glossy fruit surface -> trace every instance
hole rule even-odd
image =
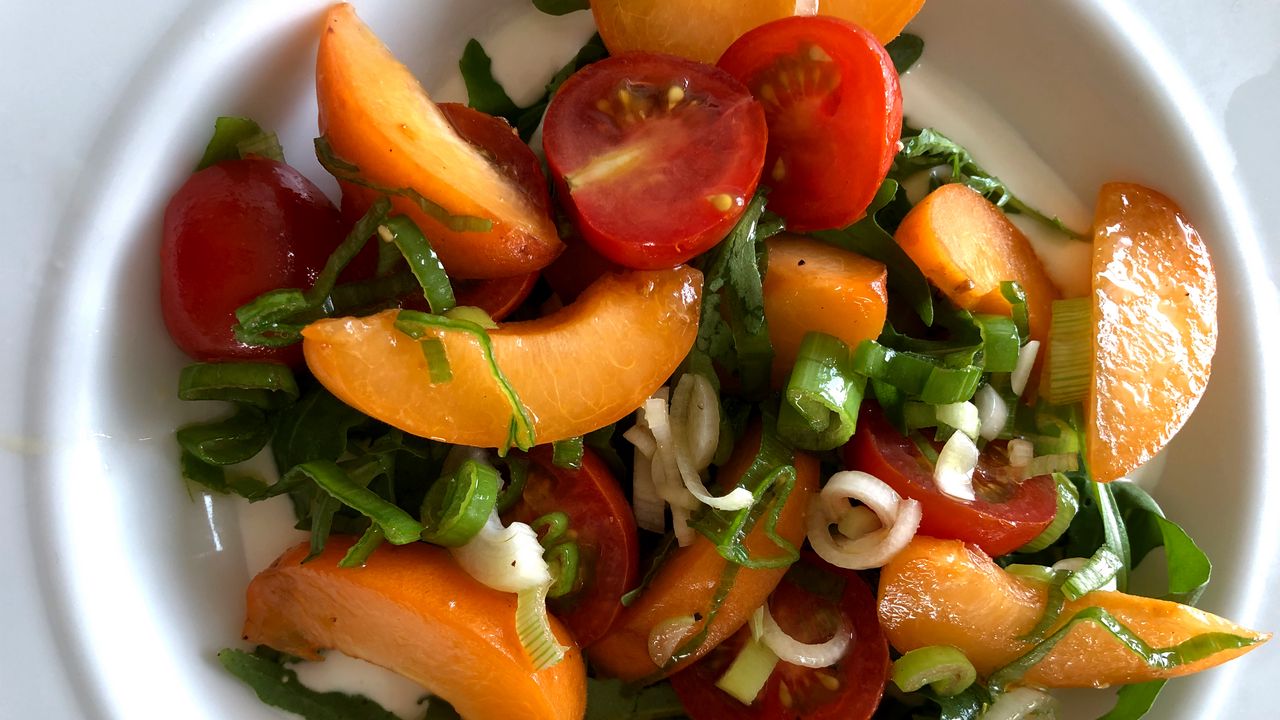
[[[495,361],[526,408],[539,444],[581,435],[627,416],[667,379],[689,351],[696,333],[702,281],[699,271],[684,266],[662,271],[636,271],[607,275],[598,280],[573,304],[537,320],[509,323],[489,332]],[[512,407],[500,389],[476,336],[459,330],[439,330],[453,376],[448,382],[432,383],[427,361],[419,344],[394,327],[397,309],[364,318],[342,318],[318,321],[303,330],[305,355],[309,369],[328,390],[359,411],[415,435],[476,447],[507,447]]]
[[[768,125],[769,141],[762,184],[770,186],[769,209],[785,217],[789,228],[798,232],[845,227],[861,217],[884,179],[896,153],[902,125],[902,100],[897,73],[887,52],[874,36],[851,22],[829,17],[791,17],[761,26],[740,37],[722,56],[717,64],[743,83],[763,105]]]
[[[344,235],[338,211],[316,186],[290,166],[266,158],[225,161],[193,174],[172,197],[165,211],[161,258],[161,308],[168,332],[180,349],[197,361],[244,360],[273,360],[297,365],[302,359],[298,348],[264,348],[245,345],[234,338],[235,309],[266,292],[280,288],[308,288]]]
[[[429,693],[442,697],[465,717],[577,720],[585,711],[585,669],[581,652],[558,620],[550,619],[554,634],[568,649],[562,662],[535,671],[518,639],[515,625],[516,596],[485,587],[460,568],[446,549],[422,543],[379,547],[360,568],[341,568],[337,565],[353,540],[332,535],[323,553],[303,565],[310,548],[305,543],[288,550],[249,584],[243,639],[310,660],[322,660],[321,649],[333,649],[384,667],[421,684]]]
[[[731,76],[717,68],[667,55],[629,52],[589,65],[568,79],[553,98],[543,124],[543,144],[550,172],[560,191],[559,195],[582,238],[604,257],[627,267],[650,269],[669,267],[686,261],[721,241],[744,211],[759,181],[766,145],[765,119],[759,103]]]
[[[1101,188],[1095,218],[1093,269],[1093,301],[1094,335],[1093,389],[1088,399],[1087,450],[1090,470],[1098,481],[1115,480],[1140,466],[1160,450],[1187,420],[1207,387],[1217,340],[1217,284],[1208,249],[1177,204],[1156,191],[1135,184],[1111,183]]]

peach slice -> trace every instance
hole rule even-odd
[[[494,359],[531,417],[536,442],[540,444],[580,435],[623,418],[666,381],[692,347],[697,330],[702,278],[697,270],[684,266],[666,270],[607,274],[596,281],[573,304],[540,319],[506,324],[489,332]],[[363,318],[342,318],[318,321],[303,330],[305,359],[316,378],[338,398],[372,417],[419,436],[478,447],[506,447],[513,411],[494,378],[477,337],[460,330],[434,330],[444,345],[453,379],[433,385],[420,344],[394,327],[396,309]]]
[[[332,649],[377,664],[412,680],[452,704],[464,718],[534,718],[546,720],[578,720],[585,711],[585,668],[582,655],[562,625],[553,617],[548,619],[561,644],[570,647],[560,663],[535,671],[518,639],[515,622],[516,596],[485,587],[460,568],[445,549],[421,543],[378,548],[362,568],[340,568],[337,564],[351,544],[351,539],[333,535],[321,555],[303,565],[309,547],[304,543],[287,551],[249,584],[244,639],[310,660],[322,660],[321,649]]]
[[[1092,390],[1087,400],[1088,417],[1087,460],[1096,481],[1119,479],[1151,458],[1182,427],[1206,389],[1217,339],[1217,284],[1208,250],[1179,207],[1163,194],[1135,184],[1111,183],[1101,188],[1094,221],[1093,288],[1094,353]]]
[[[985,555],[959,541],[918,536],[882,570],[879,589],[879,613],[882,626],[892,645],[900,652],[931,645],[950,644],[962,651],[984,677],[1021,656],[1035,644],[1023,638],[1040,620],[1047,603],[1046,583],[1008,574]],[[1115,592],[1098,591],[1066,604],[1052,632],[1087,607],[1102,607],[1154,648],[1168,647],[1208,632],[1230,633],[1259,641],[1245,648],[1222,650],[1202,660],[1167,669],[1153,669],[1106,630],[1092,623],[1077,624],[1023,679],[1027,684],[1044,687],[1095,687],[1135,683],[1190,674],[1225,662],[1246,653],[1271,636],[1238,626],[1222,618],[1178,603]]]
[[[649,655],[649,636],[655,627],[674,618],[706,616],[728,563],[707,538],[698,534],[689,546],[677,549],[670,555],[639,597],[621,613],[608,634],[592,646],[590,652],[593,666],[608,675],[632,682],[662,672]],[[785,574],[786,569],[754,569],[738,568],[731,588],[707,630],[707,636],[695,654],[678,664],[672,671],[692,663],[741,628],[754,610],[764,603]],[[818,490],[819,470],[817,459],[804,453],[795,453],[796,483],[779,516],[776,528],[779,536],[799,547],[804,543],[808,499]],[[737,483],[755,459],[761,440],[760,426],[757,422],[739,441],[730,460],[719,472]],[[758,523],[743,542],[752,556],[771,557],[780,551],[766,534],[763,523]],[[702,626],[695,623],[690,633],[701,631]]]
[[[448,228],[405,197],[392,197],[395,210],[408,216],[425,232],[450,273],[461,279],[517,276],[547,266],[563,249],[555,225],[546,208],[459,134],[410,73],[356,15],[350,4],[337,4],[328,11],[317,57],[317,94],[320,129],[338,158],[357,167],[362,179],[384,188],[411,188],[456,215],[476,216],[493,222],[486,232],[459,232]]]
[[[878,337],[884,325],[887,309],[886,271],[883,264],[854,253],[813,240],[795,236],[783,235],[767,240],[768,268],[764,282],[765,313],[774,350],[773,380],[776,387],[785,384],[805,335],[812,331],[824,332],[841,339],[853,350],[861,341]]]

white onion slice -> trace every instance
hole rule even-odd
[[[657,667],[664,667],[681,643],[689,634],[696,622],[692,615],[673,618],[660,622],[651,629],[648,639],[648,650],[650,658]]]
[[[840,533],[849,538],[857,538],[868,534],[881,528],[882,524],[874,511],[864,505],[850,507],[849,510],[842,513],[837,522],[837,528]]]
[[[961,499],[972,501],[976,499],[972,482],[973,476],[979,457],[979,451],[972,439],[960,432],[956,432],[949,438],[940,452],[934,470],[934,480],[939,490],[945,494]]]
[[[623,433],[622,437],[633,445],[640,454],[647,458],[651,459],[656,451],[656,443],[651,432],[649,432],[641,423],[633,426]]]
[[[887,485],[873,476],[860,471],[845,471],[834,474],[818,496],[811,501],[807,526],[807,538],[817,554],[829,563],[846,569],[859,570],[882,566],[905,547],[914,536],[921,519],[920,503],[912,499],[902,499]],[[830,525],[838,523],[844,514],[852,511],[850,499],[860,501],[873,511],[879,520],[880,528],[856,538],[832,534]]]
[[[1025,687],[1019,687],[997,696],[991,706],[981,715],[979,720],[1030,720],[1034,718],[1053,718],[1057,716],[1058,702],[1054,697],[1044,692]]]
[[[676,443],[685,445],[693,470],[700,472],[710,466],[718,447],[720,435],[720,403],[715,390],[704,376],[694,373],[686,373],[681,378],[673,395],[671,409],[672,415],[683,418],[684,432],[676,434]]]
[[[707,489],[700,476],[694,469],[681,442],[677,444],[665,403],[653,398],[645,402],[645,420],[657,443],[654,459],[662,458],[664,476],[669,482],[673,475],[681,479],[686,489],[700,502],[715,508],[730,511],[739,510],[750,506],[755,499],[748,488],[738,487],[723,496],[715,496]]]
[[[1016,468],[1023,468],[1029,465],[1034,456],[1034,444],[1024,439],[1011,439],[1007,445],[1007,451],[1010,466]]]
[[[652,477],[650,459],[642,454],[637,453],[634,462],[633,485],[633,511],[639,528],[653,532],[661,533],[665,531],[665,503],[659,496]]]
[[[689,524],[691,513],[690,509],[681,506],[673,505],[671,509],[673,529],[673,534],[677,541],[679,547],[687,547],[692,543],[695,537],[695,533]]]
[[[978,410],[980,421],[979,436],[989,441],[996,439],[1004,428],[1007,423],[1009,411],[1007,404],[1001,395],[990,385],[985,385],[976,393],[973,401]]]
[[[1023,477],[1028,478],[1057,472],[1074,471],[1079,468],[1079,459],[1076,453],[1062,453],[1035,457],[1022,469]]]
[[[1041,341],[1031,340],[1020,349],[1016,365],[1010,376],[1011,388],[1015,394],[1021,397],[1025,389],[1037,356]]]
[[[452,555],[466,572],[482,584],[502,592],[517,592],[549,583],[551,579],[549,568],[543,557],[543,549],[534,530],[527,523],[515,522],[504,528],[496,512],[493,512],[479,533],[463,546],[449,549]]]
[[[839,616],[840,623],[831,638],[824,642],[811,644],[799,642],[782,630],[773,618],[766,603],[762,608],[762,629],[760,641],[770,649],[780,660],[795,665],[810,668],[824,668],[835,664],[843,658],[853,638],[853,630],[842,612]]]
[[[962,432],[972,440],[977,440],[982,424],[979,411],[976,405],[968,401],[935,406],[936,418],[938,422]]]

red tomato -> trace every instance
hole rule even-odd
[[[234,339],[235,309],[263,293],[280,288],[308,288],[344,235],[338,211],[319,189],[289,165],[261,158],[226,161],[193,174],[170,200],[165,212],[161,257],[161,305],[166,327],[177,346],[198,361],[253,359],[301,364],[301,345],[276,350],[245,345]]]
[[[568,595],[547,601],[551,610],[570,629],[579,645],[585,648],[603,636],[622,610],[621,597],[639,584],[637,531],[629,504],[605,463],[590,450],[585,449],[580,470],[572,470],[554,466],[550,446],[540,446],[529,452],[529,477],[520,502],[506,514],[503,520],[529,522],[547,513],[563,511],[569,518],[569,538],[578,543],[580,551],[580,587]]]
[[[575,236],[563,238],[565,250],[554,262],[542,271],[551,288],[564,304],[569,304],[599,277],[607,273],[618,271],[624,269],[602,256],[583,240]]]
[[[1035,477],[1019,483],[1010,471],[1002,442],[988,443],[980,456],[974,477],[975,501],[969,501],[942,494],[934,483],[932,465],[911,440],[901,435],[883,416],[879,410],[869,408],[861,414],[855,436],[843,449],[843,459],[848,468],[867,472],[891,486],[899,495],[916,499],[921,503],[923,516],[919,533],[945,539],[958,539],[977,545],[993,558],[1014,551],[1039,535],[1053,520],[1057,507],[1055,480],[1049,475]]]
[[[548,185],[540,161],[506,121],[457,103],[440,103],[438,107],[460,136],[482,152],[497,170],[518,183],[540,212],[549,214],[551,205]],[[495,320],[501,320],[517,308],[531,292],[539,276],[536,272],[509,278],[455,281],[454,289],[458,304],[481,307]],[[343,183],[342,214],[348,225],[353,225],[368,209],[377,194],[366,188]],[[406,301],[405,307],[427,310],[420,293]],[[356,262],[372,266],[372,260],[365,251]]]
[[[902,102],[897,73],[887,52],[872,34],[848,21],[826,16],[798,16],[770,22],[745,34],[727,49],[717,64],[745,84],[764,106],[768,123],[769,141],[763,182],[772,188],[768,207],[787,219],[789,229],[800,232],[845,227],[862,216],[888,171],[898,147],[902,122]]]
[[[873,715],[880,701],[890,669],[888,645],[879,625],[874,594],[857,573],[832,567],[814,556],[805,556],[791,569],[769,599],[770,612],[782,630],[803,643],[825,642],[838,628],[841,614],[852,627],[853,641],[842,660],[829,668],[815,669],[779,662],[753,704],[746,706],[714,686],[728,668],[751,633],[746,627],[690,668],[672,676],[671,681],[692,720],[725,720],[732,717],[747,720],[789,720],[796,717],[814,720],[865,720]]]
[[[627,53],[590,65],[568,79],[551,102],[544,122],[543,146],[551,174],[582,237],[606,258],[631,268],[658,269],[680,264],[719,242],[738,219],[759,182],[766,145],[765,113],[743,86],[722,70],[689,60],[651,53]]]

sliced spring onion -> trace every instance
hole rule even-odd
[[[373,522],[357,542],[351,546],[345,555],[338,563],[339,567],[348,568],[362,567],[370,556],[385,540],[385,535],[380,525]]]
[[[959,649],[948,645],[934,645],[910,650],[892,663],[892,680],[903,692],[914,692],[928,685],[940,696],[949,697],[961,693],[977,680],[976,668]]]
[[[1030,336],[1029,323],[1029,312],[1027,308],[1027,300],[1025,292],[1019,283],[1014,281],[1005,281],[1000,284],[1001,294],[1011,307],[1011,315],[1021,338],[1026,339]]]
[[[994,694],[1018,681],[1033,667],[1046,657],[1062,639],[1080,623],[1091,622],[1105,629],[1122,645],[1141,658],[1148,667],[1159,670],[1168,670],[1209,657],[1221,651],[1248,647],[1257,643],[1256,639],[1227,633],[1217,632],[1199,634],[1173,646],[1154,648],[1102,607],[1089,607],[1079,611],[1053,633],[1014,661],[994,672],[989,678],[988,685]]]
[[[977,445],[967,435],[957,432],[949,438],[938,455],[933,474],[935,484],[942,493],[964,500],[973,501],[977,498],[973,486],[973,477],[980,455]]]
[[[482,308],[473,306],[456,306],[442,313],[448,318],[471,322],[487,330],[498,329],[498,324],[489,313]]]
[[[418,541],[423,528],[421,524],[393,503],[389,502],[356,481],[338,464],[328,460],[314,460],[297,465],[286,473],[279,484],[286,486],[304,477],[313,481],[322,489],[340,503],[352,508],[382,527],[387,541],[397,546]]]
[[[1057,717],[1058,702],[1054,697],[1043,691],[1025,687],[1019,687],[996,696],[993,702],[979,718],[979,720],[1051,720]]]
[[[1010,377],[1011,387],[1016,396],[1022,397],[1030,378],[1040,346],[1040,341],[1031,340],[1019,350],[1018,362]]]
[[[495,509],[500,515],[506,512],[522,499],[524,490],[527,484],[528,476],[528,462],[522,459],[506,458],[506,464],[509,479],[499,495]]]
[[[259,124],[249,118],[230,116],[219,116],[215,121],[213,134],[196,169],[199,171],[226,160],[236,159],[241,156],[237,148],[239,142],[263,133]]]
[[[983,343],[983,367],[986,372],[1012,372],[1016,366],[1022,337],[1013,319],[1005,316],[980,314],[973,317],[979,327]]]
[[[430,243],[413,221],[403,215],[389,218],[376,229],[383,242],[395,244],[405,258],[411,271],[421,286],[423,294],[433,313],[440,314],[455,308],[456,302],[452,287],[445,268]]]
[[[564,511],[554,511],[538,517],[529,524],[540,537],[540,542],[546,547],[559,541],[569,532],[569,517]]]
[[[671,659],[676,650],[680,645],[691,633],[696,623],[694,616],[688,615],[665,619],[651,628],[648,638],[648,647],[649,657],[658,668],[664,667]]]
[[[1035,457],[1035,449],[1033,444],[1027,440],[1015,438],[1010,440],[1006,447],[1008,457],[1009,465],[1014,468],[1019,468],[1023,469],[1027,468]]]
[[[1083,401],[1090,389],[1092,378],[1092,364],[1094,356],[1093,337],[1092,299],[1088,296],[1064,300],[1057,300],[1052,303],[1052,315],[1049,339],[1049,354],[1047,364],[1048,379],[1046,391],[1046,400],[1053,405],[1065,405]]]
[[[809,332],[802,340],[796,361],[785,389],[778,419],[778,432],[795,447],[812,451],[827,451],[847,443],[855,430],[858,412],[863,398],[866,378],[854,372],[849,347],[838,338],[819,332]]]
[[[997,390],[992,385],[988,384],[980,388],[974,396],[973,403],[977,407],[979,419],[979,436],[988,441],[995,440],[1002,433],[1008,422],[1009,410],[1007,403]]]
[[[389,188],[372,183],[360,175],[359,167],[336,156],[327,138],[322,136],[314,139],[316,155],[320,165],[337,179],[367,188],[384,195],[402,197],[412,202],[424,213],[454,232],[487,232],[493,228],[492,220],[473,216],[452,214],[447,209],[422,195],[412,188]]]
[[[1079,455],[1075,453],[1063,453],[1061,454],[1045,455],[1034,457],[1022,470],[1023,475],[1028,478],[1060,472],[1073,472],[1079,469]]]
[[[426,494],[421,507],[422,530],[420,538],[433,544],[448,547],[458,547],[467,543],[481,531],[496,507],[501,480],[498,470],[486,463],[468,459],[452,474],[438,479]]]
[[[803,643],[788,635],[774,620],[766,603],[762,608],[762,624],[761,641],[780,659],[790,664],[810,668],[824,668],[836,664],[844,657],[853,639],[853,632],[848,620],[843,613],[839,613],[839,622],[830,639],[820,643]]]
[[[255,156],[284,163],[284,156],[283,149],[275,132],[262,131],[256,134],[243,138],[236,143],[236,150],[239,157],[243,159]]]
[[[1067,530],[1079,509],[1079,494],[1074,484],[1063,473],[1054,473],[1056,487],[1057,507],[1053,521],[1036,538],[1019,550],[1023,552],[1037,552],[1045,549],[1057,542]]]
[[[808,516],[807,537],[815,552],[829,563],[846,569],[859,570],[882,566],[905,547],[914,536],[921,519],[920,503],[912,499],[903,499],[889,486],[875,477],[861,471],[844,471],[834,474],[812,502]],[[873,511],[879,520],[880,528],[858,537],[832,536],[831,525],[839,523],[844,514],[853,511],[848,500],[858,500]]]
[[[1062,565],[1073,560],[1079,560],[1078,567],[1073,567],[1071,575],[1063,585],[1063,592],[1068,600],[1077,600],[1096,590],[1116,589],[1116,574],[1123,568],[1122,560],[1106,546],[1101,546],[1090,559],[1073,558],[1055,563],[1053,569],[1057,570],[1068,569]]]
[[[196,363],[184,367],[180,373],[178,395],[181,400],[217,400],[241,403],[267,410],[276,409],[292,403],[299,398],[299,390],[293,375],[288,366],[272,363],[229,362],[225,363]]]
[[[544,594],[552,579],[549,568],[543,556],[544,550],[534,530],[526,523],[514,522],[504,527],[496,513],[491,513],[482,529],[466,545],[450,548],[450,552],[466,572],[481,583],[501,592],[519,592],[539,587]]]
[[[553,464],[557,467],[576,470],[581,469],[584,453],[583,436],[576,436],[552,443]]]
[[[968,436],[971,441],[976,441],[979,437],[982,426],[982,422],[978,408],[974,403],[966,401],[935,406],[936,416],[938,423],[948,426]]]
[[[1007,566],[1003,569],[1009,574],[1024,577],[1045,583],[1053,583],[1057,575],[1051,568],[1041,565],[1022,564],[1016,563]]]
[[[907,395],[931,404],[943,404],[970,400],[977,389],[982,376],[982,367],[972,365],[956,368],[946,367],[933,358],[915,353],[897,351],[870,340],[864,340],[853,353],[852,367],[855,372],[872,380],[880,381],[898,389]]]
[[[212,465],[223,466],[246,461],[258,454],[270,441],[274,426],[262,411],[250,405],[241,404],[233,416],[221,420],[184,426],[175,433],[179,445],[186,451],[201,461]]]
[[[552,583],[548,591],[548,597],[557,598],[570,594],[577,588],[580,564],[580,548],[576,542],[569,541],[555,544],[548,548],[544,553],[544,557],[547,561],[552,578]]]
[[[520,590],[517,596],[516,621],[517,637],[529,658],[535,671],[550,667],[561,661],[567,648],[559,644],[550,627],[546,606],[548,587],[544,584]]]
[[[419,343],[423,356],[427,363],[430,380],[431,384],[439,384],[448,382],[452,380],[452,373],[445,347],[441,339],[437,337],[424,337]]]
[[[726,671],[716,682],[716,687],[745,705],[751,705],[767,682],[779,660],[778,656],[766,645],[754,638],[749,638]]]

